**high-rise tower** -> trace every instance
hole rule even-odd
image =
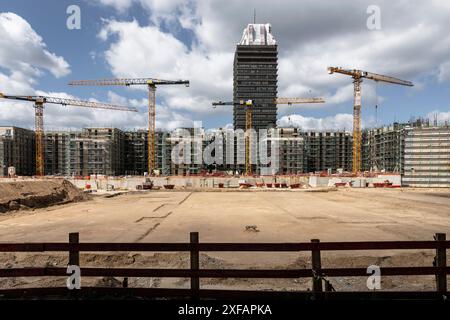
[[[244,29],[242,39],[238,44],[236,49],[234,61],[234,81],[233,98],[235,102],[252,99],[254,104],[253,111],[253,119],[252,128],[257,130],[270,128],[276,126],[277,108],[274,102],[277,96],[277,44],[271,32],[271,24],[250,24]],[[235,104],[233,115],[234,129],[245,129],[245,108]]]

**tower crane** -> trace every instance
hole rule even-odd
[[[229,105],[233,106],[238,105],[244,107],[246,112],[245,115],[246,124],[245,129],[245,175],[249,176],[252,174],[251,157],[251,134],[250,130],[252,127],[252,118],[253,100],[241,100],[235,103],[233,102],[226,102],[220,101],[211,103],[214,107],[221,105]]]
[[[64,106],[69,105],[90,108],[107,109],[111,110],[130,111],[137,112],[136,108],[131,108],[109,104],[89,101],[43,96],[9,95],[0,92],[0,98],[14,100],[34,102],[35,114],[35,125],[36,145],[35,149],[36,157],[36,175],[40,176],[44,175],[44,143],[43,139],[44,125],[44,103],[57,104]]]
[[[166,80],[151,78],[119,78],[117,79],[82,80],[70,81],[68,85],[87,86],[117,86],[146,85],[148,88],[148,161],[148,173],[152,174],[156,167],[156,149],[155,142],[156,120],[156,87],[160,85],[175,85],[184,84],[187,88],[189,85],[189,80]]]
[[[361,125],[361,84],[364,78],[378,82],[382,82],[407,86],[413,86],[412,82],[388,76],[355,69],[345,69],[338,67],[328,67],[328,74],[339,73],[353,77],[354,91],[353,125],[353,173],[358,174],[361,170],[361,144],[362,140]]]
[[[256,105],[255,100],[240,100],[236,102],[226,102],[220,101],[212,103],[213,107],[221,105],[229,105],[233,106],[237,105],[245,107],[246,112],[245,143],[245,175],[252,175],[251,154],[251,134],[252,124],[253,106]],[[295,104],[318,103],[323,103],[326,101],[322,98],[276,98],[273,103],[277,105],[291,105]]]

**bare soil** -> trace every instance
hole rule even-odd
[[[199,231],[201,242],[308,242],[314,238],[326,241],[432,240],[435,232],[450,233],[450,190],[412,189],[334,189],[327,192],[310,192],[306,190],[278,192],[203,192],[149,191],[118,195],[112,198],[95,197],[90,201],[71,203],[60,206],[37,209],[33,211],[26,210],[0,216],[0,242],[42,242],[67,241],[69,232],[80,232],[80,241],[99,242],[188,242],[190,231]],[[434,253],[430,250],[385,250],[381,251],[322,252],[322,267],[367,267],[373,264],[383,267],[390,266],[432,266]],[[283,269],[310,268],[311,260],[309,253],[241,253],[210,252],[201,254],[201,268],[246,268]],[[152,253],[127,252],[123,253],[81,253],[81,267],[187,268],[189,264],[188,255],[184,253]],[[202,279],[202,288],[281,290],[306,290],[311,287],[311,279]],[[7,268],[31,266],[64,267],[68,263],[67,254],[34,254],[2,253],[0,257],[0,267]],[[382,290],[434,290],[434,276],[429,276],[382,277]],[[66,278],[10,278],[0,280],[0,288],[48,286],[64,286]],[[129,278],[129,287],[159,287],[188,288],[189,279],[152,278]],[[367,290],[365,278],[338,277],[329,279],[337,290]],[[82,286],[120,286],[123,278],[82,278]]]
[[[38,180],[36,181],[6,182],[0,183],[0,213],[23,209],[42,208],[58,204],[81,201],[87,199],[87,195],[77,188],[71,183],[65,180],[46,181]]]

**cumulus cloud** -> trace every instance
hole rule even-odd
[[[129,8],[133,2],[133,0],[95,0],[95,2],[97,2],[102,5],[114,7],[113,8],[116,10],[121,13],[122,13],[128,9],[130,9]]]
[[[32,28],[28,22],[21,17],[13,13],[8,12],[6,13],[0,13],[0,66],[10,71],[14,75],[19,72],[24,75],[32,78],[41,75],[42,70],[46,70],[58,78],[66,75],[70,73],[70,68],[68,63],[60,56],[48,51],[43,40]]]
[[[330,75],[325,71],[328,66],[338,66],[361,69],[394,76],[419,82],[421,89],[425,86],[424,78],[445,82],[450,81],[448,59],[450,41],[448,17],[450,8],[444,1],[421,2],[415,1],[401,2],[364,0],[357,2],[349,0],[320,2],[307,0],[300,4],[295,0],[286,0],[274,7],[272,0],[226,1],[211,0],[185,1],[131,0],[128,5],[137,4],[146,10],[151,18],[149,24],[140,25],[135,21],[107,20],[99,34],[102,39],[111,43],[104,56],[115,76],[154,76],[171,79],[184,78],[191,80],[191,87],[186,90],[174,87],[161,89],[158,93],[166,106],[193,117],[208,117],[211,101],[230,98],[232,94],[232,72],[234,49],[246,24],[252,21],[253,7],[257,12],[257,22],[270,22],[279,45],[279,96],[324,96],[328,102],[318,108],[333,110],[337,106],[346,105],[351,110],[353,95],[351,79],[342,75]],[[174,34],[165,32],[159,27],[162,20],[171,23],[175,21],[194,35],[193,44],[189,47]],[[366,28],[367,7],[373,4],[380,6],[382,18],[382,30],[372,32]],[[363,103],[375,104],[377,93],[373,84],[366,80],[363,89]],[[401,95],[408,96],[408,91],[399,89]],[[230,112],[223,108],[215,112]],[[384,97],[378,97],[379,102],[384,101]],[[129,52],[133,52],[133,59],[130,59]],[[323,123],[335,125],[323,119]]]
[[[221,99],[231,97],[232,87],[232,79],[230,69],[233,59],[233,53],[212,52],[208,54],[197,47],[189,50],[186,45],[169,33],[162,32],[159,28],[152,26],[140,26],[136,20],[129,22],[111,20],[105,21],[105,25],[99,33],[100,39],[107,40],[111,37],[116,36],[118,40],[112,42],[109,48],[105,53],[105,58],[115,76],[120,77],[153,77],[165,79],[190,79],[190,87],[186,88],[182,86],[160,86],[157,91],[157,96],[164,99],[164,103],[172,109],[191,113],[193,116],[210,112],[212,99]],[[133,52],[133,59],[130,59],[130,52]],[[146,90],[145,86],[140,88]]]
[[[442,111],[436,110],[427,114],[427,118],[431,121],[433,121],[436,119],[438,123],[445,123],[449,124],[450,122],[450,111]]]
[[[7,12],[5,13],[0,13],[0,66],[4,72],[0,72],[0,92],[11,94],[35,94],[34,86],[38,78],[42,76],[46,70],[57,78],[65,76],[70,73],[70,67],[64,58],[49,51],[41,36],[37,34],[26,20],[14,13]],[[32,103],[1,99],[0,102],[0,125],[14,125],[29,128],[34,128],[34,112]],[[46,119],[50,124],[52,121],[59,122],[66,118],[60,113],[53,118]],[[77,117],[73,113],[72,116]]]
[[[148,13],[149,19],[153,24],[158,25],[164,22],[168,26],[178,21],[184,27],[191,25],[192,13],[192,9],[195,5],[195,1],[185,0],[95,0],[92,2],[102,5],[114,8],[119,14],[123,14],[133,5],[138,5]]]
[[[46,126],[49,129],[74,129],[84,127],[115,127],[123,129],[146,129],[148,126],[148,118],[147,114],[148,106],[148,99],[131,99],[120,95],[112,91],[108,91],[107,96],[107,102],[115,105],[124,106],[132,106],[137,108],[139,112],[114,111],[103,109],[95,109],[72,106],[49,105],[45,112]],[[163,129],[172,129],[178,126],[190,124],[190,119],[185,118],[179,114],[170,110],[163,106],[157,104],[157,127]],[[48,92],[38,91],[37,94],[72,99],[85,100],[63,92]],[[99,102],[92,98],[88,100]]]
[[[136,127],[147,128],[147,120],[145,114],[125,111],[113,111],[105,109],[95,109],[69,105],[65,106],[47,103],[44,109],[44,124],[45,130],[74,130],[84,127],[99,126],[125,128],[129,124],[134,124],[127,127]],[[0,114],[0,125],[13,125],[31,129],[34,129],[34,110],[32,102],[22,102],[11,100],[4,100],[0,102],[2,110]],[[52,92],[36,90],[36,95],[57,97],[67,99],[86,100],[65,92]],[[109,96],[109,103],[128,106],[134,103],[128,100],[121,97]],[[89,101],[99,102],[92,98]]]
[[[303,130],[315,130],[319,131],[332,130],[342,130],[351,131],[353,118],[351,114],[338,114],[334,116],[326,117],[322,118],[306,117],[297,114],[281,117],[277,122],[278,127],[295,127],[300,128]]]
[[[147,117],[148,107],[148,99],[130,99],[108,90],[108,99],[111,103],[119,105],[126,105],[136,107],[139,111],[139,115],[134,118],[139,120],[139,124],[132,121],[128,122],[128,125],[120,125],[121,128],[136,129],[134,128],[145,129],[148,127]],[[156,104],[156,125],[158,129],[171,130],[180,127],[190,127],[193,123],[192,119],[161,104]],[[116,120],[120,122],[120,119]]]
[[[447,61],[439,66],[439,71],[438,78],[439,82],[449,82],[450,80],[450,61]]]

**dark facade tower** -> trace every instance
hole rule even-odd
[[[249,24],[243,33],[242,39],[237,46],[234,61],[234,77],[233,100],[238,103],[241,100],[254,100],[252,126],[255,130],[271,128],[276,126],[277,108],[274,102],[277,96],[277,47],[276,42],[272,35],[270,24]],[[245,129],[245,108],[238,105],[233,109],[233,119],[234,129]]]

